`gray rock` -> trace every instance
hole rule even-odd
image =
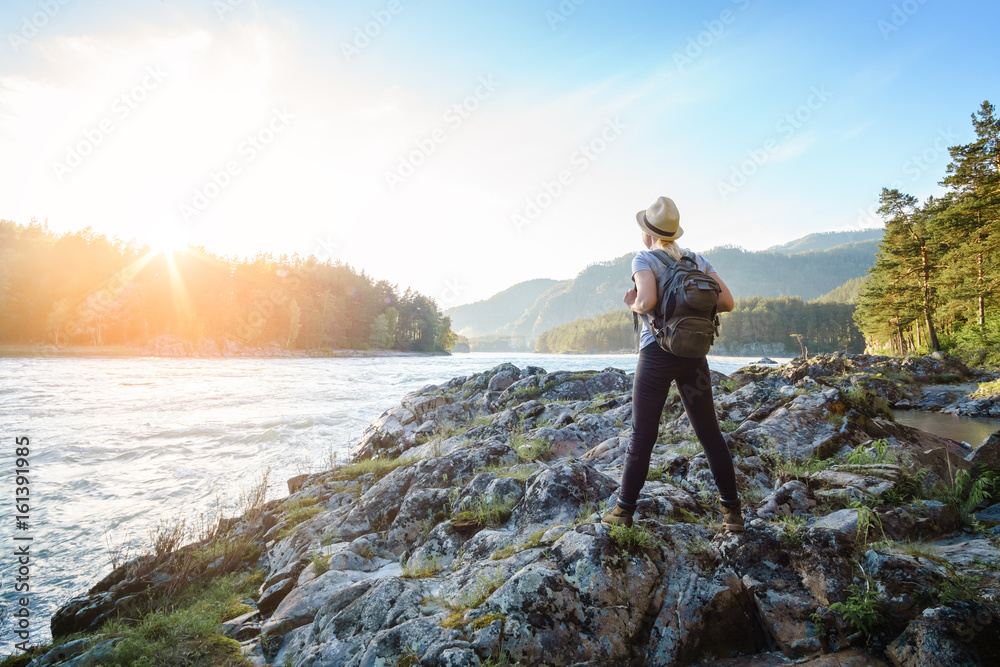
[[[461,635],[456,631],[442,628],[439,622],[443,619],[443,615],[410,619],[377,633],[369,643],[366,649],[357,661],[358,667],[381,667],[388,664],[396,664],[400,656],[405,655],[416,658],[425,655],[435,644],[450,641],[454,643]]]
[[[302,574],[297,585],[291,589],[261,628],[261,634],[265,638],[284,634],[296,628],[312,622],[323,603],[333,595],[349,587],[365,577],[362,572],[331,570],[317,576],[310,565]]]
[[[272,664],[276,665],[297,664],[297,660],[304,654],[309,646],[312,633],[312,624],[308,623],[289,631],[284,637],[279,649],[274,657]]]
[[[87,651],[94,641],[90,638],[84,637],[57,646],[30,662],[31,667],[48,667],[76,657]]]
[[[259,617],[260,611],[253,610],[222,623],[216,631],[220,634],[228,637],[235,638],[239,630],[243,624]]]
[[[512,370],[504,370],[491,377],[488,383],[488,389],[492,391],[503,391],[509,387],[520,378],[520,373]]]
[[[869,438],[868,434],[845,422],[844,429],[828,422],[825,417],[835,411],[834,405],[840,400],[835,389],[798,396],[785,406],[775,410],[755,428],[749,429],[741,434],[742,438],[753,442],[758,446],[776,449],[783,457],[791,459],[806,459],[813,455],[822,458],[834,453],[847,443],[859,444]],[[751,419],[756,419],[756,415],[751,415]]]
[[[544,400],[552,401],[559,400],[568,400],[573,401],[590,399],[592,396],[584,382],[580,380],[564,380],[546,391],[540,396]],[[547,379],[551,378],[554,374],[550,374]]]
[[[982,464],[994,469],[1000,468],[1000,430],[990,435],[977,447],[973,451],[967,458],[977,468]]]
[[[426,594],[421,584],[395,578],[385,578],[372,583],[364,581],[347,588],[330,597],[319,610],[313,623],[312,646],[303,657],[310,659],[321,665],[346,665],[349,661],[365,652],[377,634],[384,632],[408,621],[421,618],[421,602]],[[433,629],[428,623],[420,629],[426,633]],[[433,625],[437,625],[438,617],[433,617]],[[382,647],[388,643],[383,638]]]
[[[814,528],[821,530],[830,531],[847,538],[856,538],[858,531],[858,510],[854,509],[842,509],[825,516],[818,518],[813,525]]]
[[[632,382],[630,377],[621,370],[616,368],[607,368],[599,373],[590,377],[584,382],[586,390],[592,395],[602,394],[625,393],[630,392],[632,388]]]
[[[991,506],[975,514],[976,519],[982,522],[990,524],[1000,524],[1000,503]]]
[[[295,578],[290,576],[277,582],[265,590],[257,602],[258,609],[262,615],[267,616],[271,614],[279,605],[291,591],[295,586]]]
[[[515,516],[522,530],[529,532],[560,523],[568,523],[578,517],[581,505],[605,499],[617,488],[617,482],[597,471],[588,464],[577,461],[571,462],[561,461],[530,479],[522,502]]]
[[[909,623],[903,633],[887,647],[886,653],[895,667],[975,667],[1000,664],[1000,645],[996,640],[998,633],[998,623],[994,615],[982,606],[956,602],[953,606],[929,608]]]
[[[386,537],[390,547],[397,556],[411,548],[414,541],[422,532],[425,522],[430,521],[433,526],[446,518],[444,514],[448,500],[448,489],[436,488],[423,489],[417,488],[409,491],[406,495],[395,517]]]

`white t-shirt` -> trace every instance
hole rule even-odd
[[[657,271],[653,270],[650,263],[655,263],[656,269],[661,270],[665,269],[663,263],[649,250],[638,251],[632,262],[632,277],[637,271],[644,270],[652,270],[656,276]],[[691,252],[699,270],[707,274],[714,273],[715,271],[711,263],[699,254]],[[640,349],[651,343],[655,343],[655,339],[648,326],[643,325],[640,334],[640,341],[639,345]],[[640,319],[644,319],[642,315]]]

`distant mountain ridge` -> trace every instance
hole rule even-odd
[[[854,231],[828,232],[812,233],[784,244],[773,246],[766,250],[786,254],[792,254],[814,250],[827,250],[844,244],[868,241],[880,241],[884,233],[884,228],[872,228]]]
[[[597,316],[624,307],[621,300],[624,292],[632,287],[630,272],[633,252],[611,260],[591,265],[571,280],[538,279],[519,283],[486,300],[453,308],[445,312],[451,317],[452,330],[464,336],[513,335],[534,339],[544,331],[577,319]],[[863,276],[873,264],[882,230],[864,230],[859,232],[834,232],[810,235],[774,248],[792,248],[793,252],[775,250],[747,251],[737,247],[718,247],[701,253],[715,266],[736,297],[798,296],[807,301],[825,295],[851,279]]]

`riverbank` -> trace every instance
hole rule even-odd
[[[225,352],[216,346],[215,350],[204,350],[190,344],[190,351],[183,346],[168,348],[144,346],[61,346],[34,344],[20,345],[0,345],[0,357],[138,358],[146,357],[245,358],[349,358],[415,356],[449,356],[449,352],[424,352],[393,350],[365,350],[324,348],[312,350],[287,350],[279,346],[243,347]]]
[[[116,664],[154,653],[169,664],[343,665],[630,664],[779,665],[794,659],[811,666],[836,665],[924,665],[931,657],[948,664],[990,664],[997,656],[997,561],[996,509],[979,502],[991,479],[977,475],[976,458],[996,454],[997,442],[975,450],[895,423],[888,409],[902,380],[974,373],[949,360],[902,361],[851,355],[826,355],[773,368],[752,366],[727,376],[713,372],[716,407],[734,458],[747,520],[747,532],[736,536],[721,530],[715,485],[675,393],[670,397],[634,529],[612,531],[596,522],[618,484],[630,434],[632,374],[618,370],[554,372],[508,364],[412,392],[374,421],[356,444],[352,464],[288,480],[289,497],[264,504],[252,492],[240,518],[224,521],[191,545],[162,539],[152,554],[122,566],[54,616],[51,629],[67,658],[40,658],[37,664]],[[181,622],[198,608],[206,621],[193,625]],[[123,614],[133,622],[107,622]]]

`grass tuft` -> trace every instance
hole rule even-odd
[[[333,470],[326,480],[327,482],[340,481],[353,481],[366,474],[372,474],[376,482],[396,469],[413,461],[409,459],[398,458],[394,459],[379,458],[363,460],[347,464]]]
[[[162,608],[148,613],[132,626],[119,622],[107,622],[100,631],[108,638],[117,637],[122,639],[115,647],[107,664],[116,667],[151,667],[155,665],[189,665],[193,667],[236,667],[250,664],[240,655],[239,643],[216,634],[215,628],[239,609],[239,601],[255,594],[263,576],[262,572],[256,571],[217,578],[207,583],[200,581],[191,582],[178,596]]]
[[[407,561],[403,563],[401,567],[402,571],[401,578],[411,578],[415,579],[430,578],[436,576],[443,568],[439,566],[437,557],[428,559],[420,559],[416,561]]]
[[[656,547],[659,542],[655,536],[644,527],[638,524],[633,524],[632,526],[614,525],[610,526],[609,535],[612,541],[624,551],[631,553],[635,553],[643,549]]]

